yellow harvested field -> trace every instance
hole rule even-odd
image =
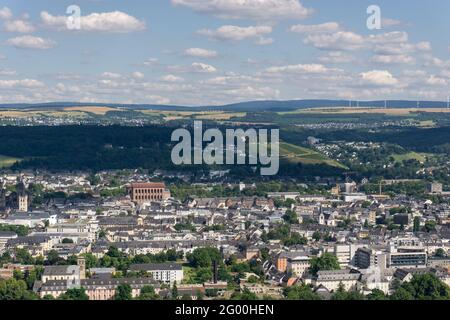
[[[156,115],[160,115],[164,116],[165,120],[168,121],[175,120],[192,118],[206,120],[215,120],[219,121],[224,120],[228,120],[234,117],[244,117],[247,113],[242,113],[217,111],[171,111],[149,110],[141,110],[139,111],[145,114]]]
[[[57,117],[78,118],[82,118],[87,117],[87,114],[83,112],[79,111],[72,111],[68,112],[60,111],[56,111],[52,112],[41,112],[40,114],[51,117]]]
[[[450,113],[450,109],[444,108],[390,108],[386,109],[382,108],[359,108],[340,107],[336,108],[320,108],[304,109],[300,109],[290,112],[286,112],[278,113],[283,115],[294,114],[303,114],[301,113],[310,114],[373,114],[383,114],[390,115],[407,116],[413,113],[423,112],[424,113]]]
[[[99,115],[105,115],[107,112],[112,111],[120,111],[121,109],[107,107],[103,107],[97,106],[99,107],[91,106],[85,106],[87,107],[80,106],[82,107],[76,106],[78,107],[68,107],[64,108],[64,111],[73,111],[86,112],[93,113]]]
[[[214,113],[204,114],[196,116],[195,117],[196,119],[213,120],[218,120],[216,121],[225,120],[230,120],[231,118],[238,117],[245,117],[246,115],[246,113],[220,113],[216,112]]]
[[[29,114],[35,114],[34,112],[18,111],[0,111],[0,117],[16,117],[14,118],[27,117],[31,115]]]

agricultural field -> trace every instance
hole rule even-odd
[[[312,164],[326,164],[330,166],[345,169],[349,169],[337,161],[328,158],[325,156],[313,150],[291,144],[283,142],[280,142],[280,158],[288,161],[293,163]]]
[[[243,112],[234,112],[212,111],[171,111],[149,110],[139,110],[141,113],[150,115],[159,116],[163,116],[165,121],[183,120],[190,119],[206,120],[217,121],[224,121],[229,120],[236,117],[243,117],[247,114]]]
[[[77,106],[75,107],[67,107],[62,110],[71,112],[76,111],[81,112],[92,113],[98,115],[105,115],[107,112],[112,111],[119,111],[122,109],[107,107],[94,106],[90,106],[82,107]]]

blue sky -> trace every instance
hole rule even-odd
[[[53,0],[28,1],[24,0],[1,0],[0,5],[0,103],[63,101],[200,105],[222,104],[252,100],[275,99],[281,100],[322,98],[363,100],[376,99],[402,99],[445,100],[450,92],[450,2],[439,0],[418,1],[360,0],[156,0],[81,0],[77,1]],[[377,5],[381,10],[381,30],[368,30],[366,22],[369,16],[366,12],[369,5]],[[80,30],[68,30],[66,8],[75,4],[81,9]]]

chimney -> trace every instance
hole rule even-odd
[[[216,284],[218,283],[218,264],[216,260],[214,260],[213,263],[212,268],[213,266],[213,283]]]

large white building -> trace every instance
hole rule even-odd
[[[184,278],[183,269],[181,265],[173,263],[174,264],[168,263],[164,263],[160,264],[135,264],[130,266],[130,271],[137,272],[145,272],[152,276],[155,281],[166,283],[181,283]]]

